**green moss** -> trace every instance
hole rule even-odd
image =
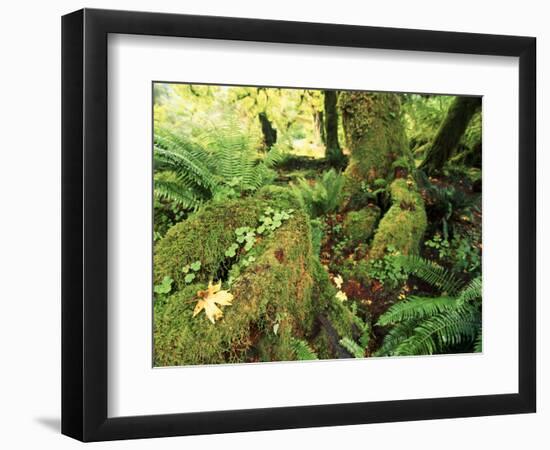
[[[271,185],[266,185],[257,192],[256,197],[258,199],[268,201],[273,208],[284,209],[303,209],[304,206],[302,200],[296,196],[292,189],[286,187]]]
[[[185,284],[184,280],[185,275],[182,271],[183,266],[198,260],[201,264],[201,269],[197,276],[197,281],[205,281],[214,277],[224,256],[226,249],[234,242],[236,228],[244,226],[256,226],[260,215],[267,203],[255,198],[242,199],[211,203],[185,220],[172,227],[163,238],[155,245],[154,254],[154,279],[156,284],[166,276],[173,278],[177,289],[181,289]]]
[[[375,227],[380,215],[380,209],[375,206],[364,208],[358,211],[352,211],[347,214],[343,224],[343,230],[345,235],[349,240],[350,245],[357,246],[358,244],[365,243],[372,235],[375,229]]]
[[[374,93],[355,91],[345,91],[340,96],[340,106],[342,110],[343,124],[346,136],[346,142],[351,151],[350,162],[345,172],[348,177],[346,191],[351,194],[357,192],[360,182],[364,181],[371,183],[380,178],[391,179],[393,175],[392,163],[402,156],[410,157],[407,139],[400,115],[400,100],[398,95],[389,93]]]
[[[384,256],[389,247],[404,255],[414,254],[418,252],[419,245],[427,226],[427,219],[423,199],[417,191],[415,183],[410,179],[396,179],[390,186],[392,205],[388,211],[381,220],[374,237],[369,255],[372,258],[380,258]]]
[[[323,315],[330,323],[340,338],[347,336],[352,336],[355,330],[354,317],[352,312],[341,302],[335,298],[337,290],[330,280],[328,273],[318,260],[315,260],[313,264],[314,283],[313,290],[313,297],[315,312],[316,316]],[[324,330],[321,330],[319,334],[313,341],[313,346],[320,359],[332,358],[335,357],[334,350]]]
[[[225,257],[225,251],[235,240],[235,230],[240,227],[256,227],[260,216],[266,207],[270,206],[276,209],[299,209],[302,205],[290,189],[276,186],[267,186],[258,192],[257,196],[209,203],[202,209],[192,215],[188,219],[173,226],[160,241],[156,243],[154,251],[154,281],[156,285],[167,275],[174,279],[176,289],[182,288],[185,284],[182,268],[186,265],[196,261],[201,261],[201,269],[197,276],[197,281],[205,281],[216,276],[220,263]]]
[[[253,265],[249,266],[235,282],[230,291],[234,296],[233,305],[224,307],[224,317],[212,325],[203,313],[193,319],[194,298],[199,287],[204,288],[204,284],[184,288],[168,300],[168,304],[155,319],[155,364],[159,366],[205,364],[213,364],[227,362],[241,362],[254,360],[254,347],[261,341],[269,343],[269,357],[273,360],[293,359],[289,353],[289,336],[303,336],[310,331],[314,316],[311,295],[313,286],[311,237],[308,219],[304,212],[298,210],[269,238],[262,243],[262,250]],[[278,335],[274,335],[273,326],[279,322]],[[267,358],[264,350],[262,355]]]

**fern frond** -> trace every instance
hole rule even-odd
[[[202,199],[196,195],[189,189],[183,187],[181,183],[175,181],[165,180],[155,180],[154,185],[154,194],[157,198],[171,201],[185,209],[190,210],[196,210],[202,202]]]
[[[398,323],[392,327],[384,339],[379,349],[375,352],[375,356],[392,356],[394,351],[400,343],[404,341],[412,335],[418,323],[417,321],[412,320],[406,322]]]
[[[343,175],[332,169],[323,174],[312,186],[306,179],[301,178],[297,180],[297,184],[293,185],[293,190],[296,195],[302,199],[303,203],[311,217],[316,217],[336,211],[341,204],[345,179]]]
[[[311,348],[306,341],[294,338],[293,338],[291,342],[291,346],[295,353],[297,360],[317,360],[318,358],[317,354]]]
[[[378,326],[387,326],[395,323],[426,318],[450,309],[456,307],[457,302],[455,298],[449,297],[422,297],[412,296],[407,299],[396,303],[389,308],[385,313],[381,315],[378,321]]]
[[[482,282],[481,277],[477,277],[470,281],[470,282],[460,293],[457,299],[457,303],[461,304],[473,301],[479,299],[481,299],[482,295]]]
[[[481,326],[479,330],[479,331],[474,343],[474,352],[482,353],[482,331]]]
[[[474,308],[468,307],[463,307],[451,311],[438,314],[424,321],[414,329],[414,334],[398,345],[394,352],[395,355],[410,355],[433,354],[442,351],[444,348],[461,344],[467,341],[473,342],[477,336],[480,326],[480,321]]]
[[[360,346],[354,341],[347,337],[343,338],[338,342],[356,358],[364,358],[365,356],[365,349]]]
[[[415,255],[411,255],[409,256],[400,256],[402,266],[404,270],[431,285],[452,296],[457,295],[462,283],[459,279],[446,269],[434,262]]]

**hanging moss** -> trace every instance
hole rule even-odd
[[[357,211],[353,211],[349,212],[344,220],[343,227],[344,234],[349,240],[349,245],[356,246],[362,243],[366,243],[367,241],[372,235],[375,229],[375,227],[380,215],[380,209],[375,206],[370,206]]]
[[[371,183],[380,178],[391,179],[393,175],[392,162],[405,155],[410,158],[407,139],[400,115],[400,100],[398,95],[389,93],[374,93],[355,91],[344,91],[339,98],[347,144],[351,152],[350,161],[345,173],[348,177],[348,192],[353,193],[358,190],[361,182]]]
[[[418,252],[419,245],[427,226],[427,218],[422,198],[416,189],[416,185],[412,179],[396,179],[390,186],[392,205],[381,221],[375,234],[369,254],[369,258],[382,258],[390,247],[404,255],[414,254]]]
[[[250,361],[259,356],[251,349],[262,340],[268,339],[271,360],[281,360],[292,359],[289,336],[302,336],[308,333],[313,323],[312,289],[313,285],[311,237],[308,218],[303,211],[297,211],[275,233],[262,244],[262,251],[257,257],[255,262],[242,273],[230,290],[234,297],[232,306],[224,307],[222,319],[212,324],[203,313],[193,319],[194,298],[198,289],[204,289],[204,284],[184,288],[169,299],[167,305],[155,318],[154,342],[156,366],[207,364]],[[275,324],[279,324],[276,336],[274,330]]]

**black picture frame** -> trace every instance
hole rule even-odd
[[[62,17],[62,433],[83,441],[92,441],[342,425],[536,412],[536,57],[536,38],[524,37],[265,20],[84,9]],[[486,55],[514,56],[519,58],[519,293],[519,380],[518,393],[474,396],[271,408],[109,418],[107,414],[108,385],[107,368],[107,192],[107,36],[111,33],[250,41]]]

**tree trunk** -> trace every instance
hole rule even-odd
[[[338,141],[338,123],[337,100],[337,91],[324,90],[324,107],[325,115],[324,120],[325,124],[325,132],[326,158],[334,165],[338,165],[342,163],[343,159],[343,154]]]
[[[400,99],[396,94],[384,93],[373,93],[353,91],[345,91],[340,94],[340,105],[347,144],[351,152],[350,161],[345,173],[348,178],[348,192],[352,195],[361,189],[361,182],[371,184],[378,179],[392,180],[396,169],[395,164],[402,160],[406,166],[411,160],[405,131],[400,116]]]
[[[314,113],[314,119],[315,129],[316,135],[321,142],[326,145],[325,123],[324,119],[324,115],[323,111],[318,111]]]
[[[277,130],[273,128],[271,121],[268,118],[266,112],[261,112],[257,115],[260,122],[263,135],[264,139],[264,145],[266,150],[269,150],[275,143],[277,139]]]
[[[420,167],[428,173],[433,173],[440,172],[445,164],[453,154],[461,139],[472,117],[481,106],[481,98],[477,97],[456,97],[449,109],[446,116],[437,133],[432,143],[428,147],[425,158]]]

